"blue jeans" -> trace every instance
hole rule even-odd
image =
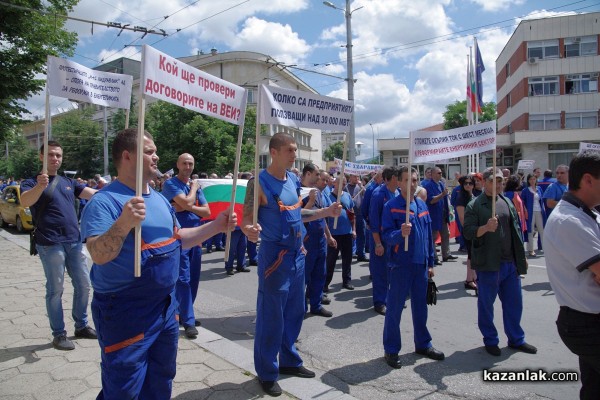
[[[72,314],[76,330],[83,328],[88,325],[88,317],[87,312],[90,287],[90,279],[85,256],[82,251],[82,242],[63,243],[47,246],[35,244],[43,266],[46,279],[46,306],[53,337],[66,334],[62,304],[62,297],[64,286],[65,269],[71,278],[74,289],[73,299]]]

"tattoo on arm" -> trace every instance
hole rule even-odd
[[[250,180],[247,184],[245,197],[244,201],[243,212],[243,220],[244,224],[251,224],[255,221],[252,221],[253,217],[254,201],[255,179]]]
[[[88,239],[87,247],[90,254],[95,262],[100,261],[104,262],[97,262],[100,264],[106,263],[111,261],[117,257],[121,250],[124,242],[129,232],[125,232],[115,224],[105,233],[95,238],[91,241]]]

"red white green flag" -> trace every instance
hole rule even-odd
[[[233,179],[200,179],[201,187],[205,197],[210,207],[211,215],[204,219],[209,220],[213,219],[220,213],[229,209],[233,184]],[[243,213],[243,205],[245,197],[248,180],[242,179],[238,179],[235,199],[234,210],[238,217],[238,226],[242,219],[241,217]]]

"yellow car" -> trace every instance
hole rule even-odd
[[[21,232],[33,230],[32,216],[29,208],[20,205],[20,186],[16,185],[11,186],[7,186],[0,195],[0,224],[4,229],[10,224],[15,225],[18,231]]]

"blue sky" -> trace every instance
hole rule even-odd
[[[600,2],[591,0],[356,0],[351,2],[352,15],[357,140],[364,142],[363,154],[372,154],[372,136],[383,138],[405,137],[409,132],[441,122],[446,105],[465,98],[466,74],[466,57],[476,35],[486,68],[483,76],[485,101],[495,101],[495,60],[522,18],[541,18],[564,14],[600,11]],[[92,34],[90,24],[69,21],[67,27],[79,33],[79,41],[73,61],[92,67],[122,56],[140,59],[139,45],[148,44],[174,57],[181,57],[216,48],[220,52],[235,50],[255,51],[269,55],[278,61],[314,71],[337,76],[343,79],[290,69],[321,94],[346,99],[346,58],[345,53],[346,31],[344,13],[324,5],[317,0],[82,0],[71,16],[102,22],[108,21],[165,30],[169,36],[165,38],[126,31],[118,36],[119,30],[95,25]],[[43,99],[39,96],[28,101],[28,107],[35,115],[43,115]],[[69,106],[65,99],[52,98],[52,111]],[[345,0],[334,0],[334,5],[345,8]]]

